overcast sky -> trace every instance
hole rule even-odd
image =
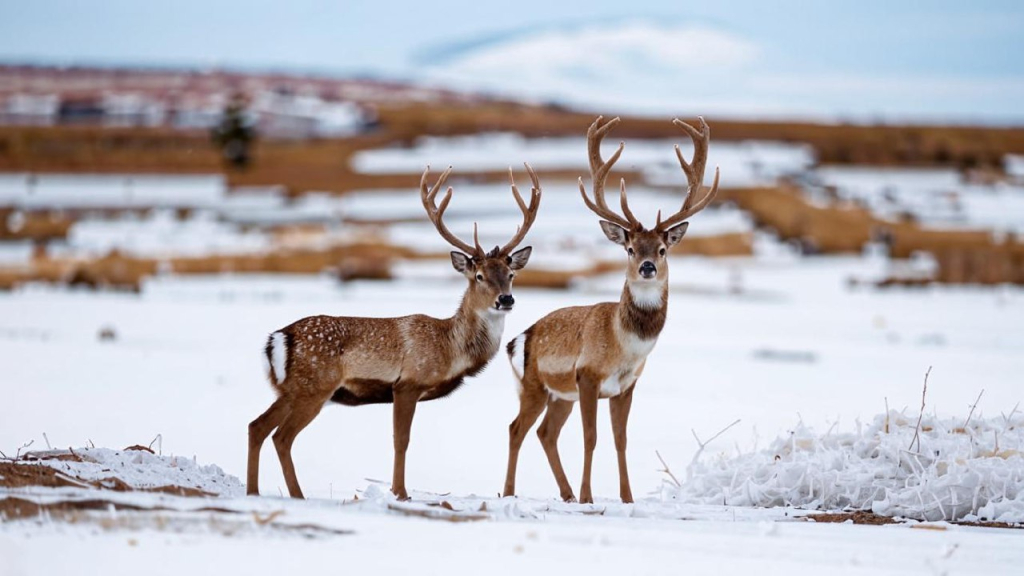
[[[543,0],[491,3],[476,1],[437,0],[406,5],[380,0],[371,2],[192,0],[149,2],[137,0],[0,0],[0,61],[60,64],[142,64],[274,68],[406,77],[415,74],[415,65],[436,48],[506,34],[552,27],[631,20],[678,23],[719,30],[758,47],[758,66],[796,79],[821,75],[884,78],[879,87],[921,78],[921,85],[939,86],[948,81],[966,95],[965,83],[977,82],[976,95],[1010,88],[1014,99],[1024,85],[1024,1],[923,1],[831,0],[819,2],[782,0],[595,2]],[[985,107],[980,97],[975,108]],[[1003,109],[1016,106],[1003,101]]]
[[[531,27],[631,17],[675,20],[717,27],[760,44],[777,59],[795,69],[967,76],[1021,77],[1024,73],[1024,1],[829,1],[825,2],[744,0],[708,2],[630,0],[612,3],[540,0],[493,3],[474,1],[436,0],[404,7],[399,2],[359,2],[227,0],[144,2],[137,0],[4,0],[0,9],[0,58],[10,61],[137,63],[308,67],[327,70],[403,72],[420,49]]]

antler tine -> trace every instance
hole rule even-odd
[[[609,208],[604,197],[604,189],[606,178],[612,167],[622,154],[624,147],[624,142],[620,142],[619,146],[606,163],[601,157],[600,146],[603,138],[613,126],[619,123],[620,119],[616,117],[601,126],[602,115],[598,117],[588,128],[587,135],[588,154],[591,172],[594,200],[590,201],[581,177],[579,183],[581,194],[587,207],[601,217],[625,228],[630,229],[638,227],[639,223],[626,208],[627,218],[618,215]],[[620,194],[620,204],[624,202]]]
[[[666,230],[687,219],[704,209],[714,198],[717,194],[720,174],[717,166],[712,187],[697,201],[698,192],[703,188],[703,182],[710,139],[710,129],[703,117],[699,115],[700,130],[677,118],[673,120],[673,124],[679,126],[690,136],[694,146],[694,154],[690,163],[686,162],[678,144],[674,149],[682,170],[687,178],[688,184],[686,194],[681,209],[662,222],[660,216],[656,229]]]
[[[625,185],[625,178],[620,178],[620,206],[627,220],[633,223],[639,222],[628,207],[626,188]]]
[[[524,201],[515,183],[511,167],[509,167],[509,174],[511,190],[518,206],[523,214],[523,224],[517,228],[515,235],[505,246],[500,249],[499,253],[507,255],[522,242],[535,220],[539,210],[539,206],[542,192],[538,176],[528,163],[523,163],[532,182],[531,199],[528,207]]]
[[[689,186],[682,210],[688,210],[693,204],[696,199],[696,194],[702,185],[705,170],[710,137],[710,130],[703,117],[697,116],[701,127],[699,131],[687,123],[677,118],[673,120],[673,124],[679,126],[690,136],[694,146],[694,154],[691,163],[686,163],[678,146],[674,147],[682,168],[687,177]]]
[[[471,246],[461,240],[448,230],[443,221],[443,215],[448,206],[453,194],[453,189],[450,185],[438,206],[434,202],[437,194],[446,181],[452,170],[451,165],[442,173],[435,185],[428,190],[427,183],[430,168],[428,164],[421,178],[420,184],[421,200],[429,218],[441,236],[454,247],[474,257],[483,256],[484,252],[477,239],[476,223],[474,226],[474,242],[475,246]]]

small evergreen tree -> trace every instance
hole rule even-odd
[[[255,130],[246,113],[246,103],[244,97],[239,95],[233,98],[226,107],[219,123],[212,131],[212,140],[220,149],[225,160],[229,166],[240,170],[245,168],[249,165],[251,158],[251,145],[256,135]]]

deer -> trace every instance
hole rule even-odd
[[[292,443],[330,401],[348,406],[393,403],[394,464],[391,490],[398,499],[409,500],[405,479],[405,465],[412,421],[418,402],[445,398],[461,386],[465,378],[477,375],[499,351],[505,318],[515,304],[512,289],[515,272],[525,267],[533,250],[530,246],[517,250],[535,221],[540,206],[541,188],[537,175],[529,165],[525,165],[533,186],[529,206],[523,199],[509,170],[512,193],[524,220],[507,244],[484,252],[474,223],[473,246],[453,235],[442,219],[453,195],[451,185],[438,205],[435,197],[448,180],[452,167],[445,170],[431,188],[427,187],[430,168],[426,168],[420,180],[420,197],[427,216],[442,238],[457,250],[450,252],[452,266],[469,281],[455,315],[442,319],[420,314],[393,318],[314,316],[304,318],[270,334],[264,349],[268,379],[277,396],[269,408],[249,424],[247,494],[258,495],[260,450],[271,431],[290,497],[303,498],[291,454]]]
[[[598,399],[609,399],[611,422],[618,463],[620,499],[625,503],[633,502],[626,461],[627,423],[636,384],[666,322],[668,299],[668,250],[680,242],[686,232],[689,219],[709,205],[718,192],[719,171],[716,167],[713,186],[701,195],[711,131],[702,117],[699,130],[677,118],[673,122],[691,137],[696,151],[688,163],[677,145],[674,150],[689,184],[681,209],[663,221],[659,210],[655,227],[649,230],[630,212],[624,179],[620,181],[621,216],[608,207],[604,197],[605,179],[625,147],[623,142],[606,163],[602,160],[600,146],[605,135],[620,121],[617,117],[603,124],[600,115],[586,131],[593,197],[589,198],[581,176],[578,183],[585,205],[600,218],[600,225],[607,239],[623,247],[627,256],[626,277],[619,301],[563,308],[550,312],[508,343],[507,352],[517,384],[519,412],[509,427],[509,456],[503,496],[514,496],[518,457],[524,438],[541,414],[546,413],[537,433],[563,500],[571,503],[575,499],[560,460],[557,441],[575,403],[579,401],[584,435],[584,457],[579,503],[593,503],[591,472],[596,435]]]

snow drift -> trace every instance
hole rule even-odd
[[[859,426],[855,433],[827,433],[820,436],[801,422],[787,435],[778,438],[766,449],[729,458],[694,459],[681,486],[666,487],[667,498],[696,503],[762,507],[785,506],[823,510],[852,509],[869,510],[877,514],[927,521],[978,520],[1024,523],[1024,416],[974,419],[965,427],[964,419],[921,418],[920,445],[910,449],[918,421],[894,410],[885,415],[878,415],[868,427]]]
[[[29,453],[26,457],[37,456],[38,464],[51,467],[69,476],[86,481],[100,481],[115,478],[136,489],[147,489],[171,486],[195,489],[219,496],[240,496],[244,494],[244,487],[238,478],[226,473],[218,465],[200,465],[193,459],[180,456],[169,456],[157,455],[144,450],[115,450],[107,448],[80,448],[66,453],[75,456],[77,460],[50,458],[48,453]]]

